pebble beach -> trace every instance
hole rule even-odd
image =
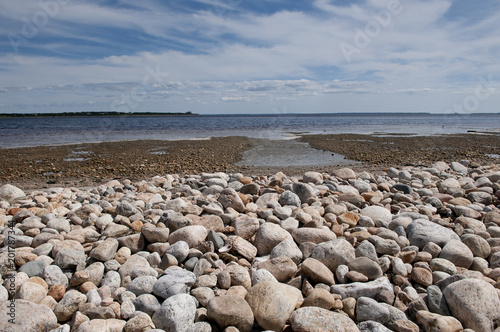
[[[0,306],[0,331],[94,332],[99,331],[149,332],[256,331],[435,331],[500,332],[500,164],[494,155],[499,135],[461,135],[452,137],[409,138],[356,135],[303,136],[299,139],[320,150],[344,155],[347,163],[333,165],[285,167],[241,166],[241,161],[256,142],[244,137],[220,138],[205,141],[151,142],[119,142],[52,147],[2,149],[0,200],[0,261],[1,267]],[[84,160],[64,161],[71,153]]]

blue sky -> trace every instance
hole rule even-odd
[[[150,111],[211,113],[404,112],[465,113],[500,112],[500,2],[496,0],[471,1],[467,0],[314,0],[310,1],[260,0],[141,0],[91,0],[87,1],[65,0],[0,0],[0,113],[90,111],[112,110],[130,112]]]

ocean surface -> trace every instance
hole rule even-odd
[[[434,135],[456,133],[465,133],[469,131],[489,131],[500,132],[500,114],[372,114],[279,114],[257,115],[210,115],[188,116],[99,116],[16,118],[0,118],[0,148],[112,141],[149,139],[164,140],[202,139],[210,137],[231,136],[244,136],[268,139],[288,139],[304,133],[319,134],[345,133]]]

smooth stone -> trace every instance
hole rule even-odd
[[[453,263],[446,259],[442,258],[435,258],[430,261],[430,267],[433,271],[437,271],[444,272],[448,274],[452,275],[457,273],[457,267]]]
[[[461,239],[464,244],[469,248],[475,257],[488,258],[488,257],[491,253],[491,249],[488,243],[485,239],[478,235],[472,234],[464,234]]]
[[[194,325],[194,321],[197,307],[195,299],[191,296],[186,294],[177,294],[166,299],[162,304],[159,310],[153,315],[152,319],[154,324],[157,329],[162,329],[167,332],[188,332]]]
[[[370,280],[374,280],[382,276],[383,274],[382,270],[378,264],[372,260],[368,258],[364,257],[358,257],[348,263],[347,265],[350,271],[355,271],[360,273],[366,276]]]
[[[286,239],[275,246],[272,250],[270,254],[271,259],[283,256],[289,257],[295,264],[299,264],[302,260],[303,256],[302,252],[294,241],[289,239]]]
[[[292,191],[298,196],[301,201],[301,203],[305,203],[311,198],[316,198],[316,194],[313,188],[309,185],[305,183],[295,182],[292,186]]]
[[[113,238],[108,238],[102,242],[90,252],[90,257],[100,261],[104,261],[104,262],[112,259],[115,257],[118,247],[119,244],[117,240]]]
[[[334,295],[329,292],[329,290],[321,288],[316,288],[311,291],[303,302],[301,307],[308,307],[306,306],[319,307],[328,310],[342,308],[341,301],[336,299]]]
[[[149,294],[153,292],[153,290],[154,286],[157,281],[157,278],[153,276],[141,276],[132,280],[129,285],[128,284],[127,290],[132,292],[133,293],[137,296],[139,296],[145,294]]]
[[[291,191],[287,190],[281,194],[278,201],[281,206],[294,206],[299,207],[301,206],[301,202],[300,198],[296,194]]]
[[[360,332],[393,332],[382,324],[374,321],[363,321],[365,322],[360,322],[357,326]]]
[[[75,312],[78,310],[79,305],[85,303],[87,299],[85,295],[77,291],[73,290],[67,292],[53,310],[59,322],[64,322],[70,320]]]
[[[377,206],[370,206],[363,208],[360,212],[361,215],[366,216],[372,219],[375,223],[380,222],[381,222],[386,225],[390,223],[392,219],[392,215],[390,211],[385,208]]]
[[[221,203],[224,208],[224,209],[231,208],[241,213],[245,211],[245,206],[242,201],[238,194],[234,189],[230,188],[226,188],[221,192],[219,197],[218,199],[219,203]]]
[[[153,293],[161,298],[166,299],[175,295],[180,294],[186,294],[190,291],[190,287],[196,282],[196,278],[195,274],[189,271],[182,269],[178,267],[171,267],[164,271],[160,277],[154,285],[153,289]]]
[[[198,244],[202,242],[206,239],[208,232],[206,228],[202,226],[196,225],[191,226],[187,226],[177,230],[170,234],[168,241],[171,245],[179,241],[185,241],[189,246],[191,248]]]
[[[338,285],[331,285],[331,291],[332,293],[341,295],[343,299],[351,297],[357,299],[361,297],[367,297],[377,299],[379,294],[386,291],[393,293],[393,286],[389,280],[385,277],[381,277],[373,281],[362,283],[355,283]]]
[[[150,331],[155,328],[155,326],[150,316],[144,313],[139,313],[136,315],[128,320],[123,328],[123,332],[136,332]]]
[[[123,329],[126,324],[125,320],[113,319],[95,319],[87,321],[80,324],[76,331],[77,332],[95,332],[114,331],[118,332],[119,331],[123,331]]]
[[[289,257],[285,256],[274,258],[258,264],[256,267],[259,269],[265,269],[269,271],[279,282],[284,282],[288,280],[296,274],[297,270],[297,266]]]
[[[311,258],[307,258],[300,266],[301,272],[306,276],[313,281],[317,283],[323,283],[330,286],[335,284],[334,274],[328,267],[318,260]]]
[[[329,268],[333,273],[339,265],[347,265],[351,261],[355,259],[355,250],[350,243],[343,239],[336,239],[336,240],[325,242],[319,244],[314,248],[312,252],[311,257],[316,259],[321,262]]]
[[[258,269],[253,271],[251,278],[252,278],[252,286],[254,286],[259,283],[265,281],[279,282],[276,279],[268,270],[264,269]]]
[[[155,227],[157,228],[149,227],[142,227],[141,230],[142,233],[148,242],[152,243],[161,242],[167,242],[168,238],[170,234],[170,229],[168,228],[163,228]]]
[[[250,288],[246,297],[246,300],[250,306],[254,315],[255,319],[262,328],[268,330],[281,331],[292,313],[295,309],[298,303],[302,301],[302,296],[301,291],[294,287],[279,283],[264,281]]]
[[[419,324],[423,327],[425,332],[459,332],[463,331],[463,327],[461,323],[456,318],[449,316],[444,316],[426,311],[422,310],[416,312],[416,319]]]
[[[9,307],[10,301],[4,301],[0,303],[0,323],[0,331],[8,331],[39,332],[39,331],[48,332],[57,328],[57,317],[49,307],[20,299],[15,301],[15,327],[13,329],[13,324],[8,320],[14,318],[14,317],[10,316],[11,308]]]
[[[302,307],[293,312],[290,321],[293,331],[318,331],[316,332],[323,331],[354,332],[359,332],[359,330],[354,322],[350,318],[338,313],[317,307]]]
[[[427,286],[427,304],[430,311],[437,314],[445,316],[451,316],[447,303],[442,292],[440,288],[434,285]]]
[[[33,260],[35,261],[31,261],[24,264],[19,268],[18,272],[22,272],[26,273],[29,277],[37,276],[38,275],[42,272],[46,265],[47,264],[43,261],[39,260]]]
[[[45,281],[49,287],[56,285],[62,285],[66,287],[67,287],[69,282],[67,277],[59,267],[55,265],[49,265],[44,268],[40,275]]]
[[[126,277],[126,276],[130,276],[133,270],[137,268],[144,267],[150,267],[149,263],[145,258],[140,256],[136,254],[135,254],[131,256],[130,256],[124,264],[120,267],[118,271],[122,279]]]
[[[474,256],[472,252],[467,245],[466,245],[459,240],[450,240],[443,248],[440,253],[438,257],[448,260],[454,264],[458,267],[462,267],[468,269],[472,264]]]
[[[417,219],[410,223],[407,228],[406,231],[408,238],[411,244],[416,246],[421,249],[429,242],[435,243],[441,247],[444,247],[449,241],[454,240],[460,240],[457,234],[452,230],[444,227],[436,223],[423,219]]]
[[[31,302],[38,303],[47,295],[47,289],[41,285],[33,282],[28,281],[21,284],[15,295],[15,298],[18,299],[26,300]]]
[[[66,250],[62,250],[57,253],[54,260],[54,264],[58,266],[62,269],[70,268],[74,268],[78,266],[85,266],[86,256],[84,250],[79,250],[70,249]]]
[[[224,329],[230,326],[234,326],[241,332],[248,332],[252,329],[254,321],[254,316],[251,307],[242,297],[227,295],[223,296],[215,297],[209,301],[207,308],[207,314],[209,319],[216,322],[220,328]]]
[[[451,313],[456,318],[462,323],[464,327],[472,329],[475,331],[489,332],[493,332],[494,328],[494,322],[500,320],[500,300],[497,292],[494,287],[485,281],[477,279],[464,279],[450,284],[444,289],[443,293]]]
[[[136,310],[139,311],[143,312],[147,314],[152,317],[155,312],[161,307],[161,305],[158,300],[157,297],[151,294],[144,294],[139,296],[132,300],[132,304],[133,303]]]
[[[285,230],[278,225],[270,222],[266,222],[259,228],[255,235],[254,245],[257,249],[259,257],[270,254],[273,248],[281,242],[286,239],[293,240],[292,236]]]
[[[293,231],[292,235],[295,240],[299,245],[305,242],[310,242],[318,244],[323,242],[335,240],[337,237],[334,232],[328,229],[322,228],[309,228],[303,227],[305,228],[299,228]]]
[[[169,246],[166,250],[164,255],[170,254],[176,258],[178,262],[182,262],[188,257],[189,253],[189,244],[184,241],[178,241],[173,244]]]
[[[385,303],[380,303],[375,300],[371,298],[365,297],[361,297],[357,299],[356,314],[356,320],[359,322],[370,320],[371,321],[375,321],[390,327],[390,325],[394,323],[399,320],[406,320],[407,318],[404,312],[392,306]]]

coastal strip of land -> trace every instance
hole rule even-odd
[[[198,174],[202,172],[243,172],[247,174],[266,175],[281,171],[291,175],[301,174],[308,170],[330,172],[336,168],[347,165],[356,169],[373,170],[399,166],[426,165],[437,161],[468,160],[475,166],[498,162],[498,153],[500,145],[500,133],[471,133],[465,134],[430,136],[420,136],[380,134],[363,135],[353,134],[319,135],[303,135],[296,139],[297,144],[291,146],[287,143],[242,137],[216,137],[204,140],[185,140],[171,141],[145,140],[92,143],[0,149],[0,183],[13,183],[23,188],[29,189],[50,186],[82,186],[102,183],[114,179],[142,180],[156,175],[173,174]],[[273,164],[242,162],[245,158],[258,156],[263,157],[267,154],[275,161],[280,158],[292,161],[283,163]],[[325,151],[338,156],[330,163],[324,161]],[[297,159],[311,159],[306,163],[292,162],[295,155]],[[248,153],[259,147],[257,154]],[[347,159],[339,162],[338,155]],[[315,150],[318,156],[315,164]]]

